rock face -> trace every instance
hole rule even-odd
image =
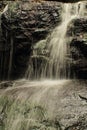
[[[6,45],[3,48],[7,47],[8,49],[4,52],[8,54],[7,55],[3,62],[5,62],[6,58],[9,59],[11,60],[7,60],[5,64],[5,74],[9,76],[10,74],[13,78],[13,76],[17,78],[18,77],[23,77],[25,73],[25,71],[28,65],[29,57],[32,51],[32,46],[38,41],[46,38],[47,34],[59,23],[60,23],[61,17],[60,19],[61,8],[61,4],[52,2],[35,3],[29,2],[14,2],[10,3],[8,11],[3,15],[2,16],[2,26],[4,41],[3,45]],[[2,50],[2,55],[4,55],[3,52]],[[7,65],[8,63],[8,67]],[[4,68],[3,69],[4,71]]]
[[[46,38],[59,23],[60,25],[61,19],[61,13],[62,3],[58,2],[43,2],[39,3],[33,2],[27,1],[29,2],[10,2],[9,5],[8,11],[5,12],[2,16],[1,20],[2,20],[1,24],[2,30],[2,36],[1,34],[2,40],[0,46],[0,56],[2,57],[0,60],[0,71],[1,76],[0,77],[1,79],[14,78],[19,78],[24,77],[26,70],[28,67],[30,57],[32,54],[32,60],[35,64],[36,59],[38,62],[38,67],[39,69],[42,61],[42,60],[46,62],[48,61],[49,54],[48,50],[45,49],[47,42],[45,42]],[[68,57],[68,61],[71,62],[71,75],[76,75],[76,77],[81,78],[87,78],[87,62],[86,64],[87,54],[86,50],[87,48],[87,19],[85,18],[81,18],[79,19],[75,19],[70,23],[68,27],[67,34],[68,37],[72,37],[72,40],[70,44],[70,50],[72,55]]]
[[[83,18],[79,18],[81,19],[76,19],[72,21],[73,22],[69,25],[68,34],[69,38],[70,36],[73,37],[73,38],[70,45],[71,49],[72,59],[71,68],[74,70],[75,74],[78,78],[83,78],[81,79],[86,78],[87,78],[87,61],[86,63],[87,59],[87,19]]]

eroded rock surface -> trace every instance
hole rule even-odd
[[[1,61],[0,62],[2,63],[1,68],[1,73],[2,78],[19,78],[24,77],[26,70],[28,67],[29,62],[33,61],[34,65],[36,60],[37,60],[38,64],[38,68],[40,68],[41,64],[39,63],[45,62],[49,62],[49,50],[45,49],[49,41],[50,37],[50,34],[47,40],[47,35],[51,33],[53,29],[61,23],[61,19],[62,3],[58,2],[44,2],[39,3],[37,2],[27,2],[10,2],[9,5],[8,11],[2,15],[2,26],[3,42],[1,45],[1,54],[0,52],[1,57],[3,57]],[[86,17],[83,17],[75,19],[69,23],[67,30],[67,36],[72,38],[71,45],[70,44],[71,50],[71,57],[70,54],[67,58],[69,63],[70,62],[71,62],[71,77],[73,77],[72,75],[75,75],[80,78],[87,78],[87,62],[86,64],[87,54],[86,50],[87,46],[87,19]]]
[[[55,81],[50,80],[38,81],[31,81],[31,82],[27,80],[19,80],[14,82],[14,86],[1,91],[3,92],[1,93],[0,94],[0,117],[3,117],[1,121],[4,122],[0,124],[1,125],[5,127],[3,128],[9,128],[6,130],[10,130],[12,129],[16,130],[17,129],[21,130],[23,128],[27,129],[27,128],[31,129],[44,130],[42,129],[49,130],[76,130],[86,130],[87,128],[87,81],[77,80],[59,80]],[[17,123],[16,125],[16,121],[18,121]],[[14,124],[15,122],[15,126],[14,128]]]
[[[87,78],[87,61],[86,63],[87,57],[87,18],[79,18],[81,19],[76,19],[71,22],[67,31],[68,37],[73,37],[72,42],[71,40],[70,47],[72,49],[70,49],[72,56],[72,62],[71,64],[72,68],[75,72],[77,77],[82,78]]]
[[[60,17],[61,9],[61,4],[53,2],[44,2],[40,3],[30,2],[14,2],[10,3],[8,11],[3,15],[2,16],[2,26],[4,41],[5,46],[6,46],[10,49],[10,53],[6,51],[10,60],[9,62],[7,61],[5,65],[9,64],[10,62],[10,67],[11,68],[7,67],[8,69],[6,72],[7,76],[9,74],[17,78],[18,77],[23,77],[25,73],[26,68],[28,67],[29,57],[32,51],[32,46],[38,41],[44,39],[53,28],[60,23],[61,19]],[[12,52],[12,56],[10,55]],[[9,72],[8,71],[9,69]]]

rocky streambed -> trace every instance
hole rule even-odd
[[[3,88],[5,89],[0,89],[0,129],[7,130],[33,130],[33,129],[38,130],[86,130],[87,128],[87,81],[79,80],[54,80],[34,81],[30,81],[23,79],[24,80],[20,80],[13,82],[13,87]]]
[[[23,79],[21,80],[0,82],[0,130],[87,130],[87,80],[75,80],[77,79],[69,80],[53,80],[31,81]],[[31,63],[32,60],[34,65],[37,60],[37,66],[38,64],[37,72],[40,67],[42,62],[49,62],[49,50],[46,50],[46,47],[49,41],[52,30],[61,23],[61,19],[62,3],[56,2],[43,2],[39,3],[27,1],[11,2],[10,1],[8,9],[1,17],[1,28],[0,35],[1,39],[0,44],[0,57],[1,55],[0,64],[0,79],[12,79],[24,77],[26,70]],[[71,39],[70,44],[69,42],[71,55],[67,53],[66,60],[70,63],[71,69],[71,77],[83,79],[87,79],[87,51],[86,53],[87,47],[87,17],[82,18],[75,19],[69,23],[67,30],[67,36]],[[87,9],[87,6],[84,7]]]

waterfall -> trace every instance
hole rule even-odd
[[[61,24],[56,27],[51,34],[45,39],[47,40],[42,40],[37,44],[39,44],[45,48],[45,43],[48,53],[47,57],[42,56],[38,56],[36,51],[31,57],[35,60],[30,59],[28,70],[27,69],[26,76],[29,78],[44,78],[46,79],[39,82],[38,80],[35,81],[31,81],[24,79],[13,81],[12,82],[12,86],[9,85],[5,83],[0,83],[0,117],[0,130],[57,130],[82,129],[86,129],[87,125],[85,118],[87,117],[86,110],[87,112],[87,104],[82,102],[81,100],[85,101],[87,99],[83,96],[86,95],[87,90],[86,85],[87,85],[84,81],[66,80],[68,78],[70,78],[70,63],[67,62],[67,55],[71,53],[69,52],[70,48],[69,45],[71,38],[67,36],[67,32],[68,26],[72,20],[82,18],[80,17],[85,17],[86,12],[85,9],[85,2],[77,2],[79,3],[67,4],[62,4],[62,12],[61,17],[62,19]],[[9,56],[9,61],[8,78],[10,78],[11,71],[12,67],[12,63],[13,59],[12,59],[14,47],[13,44],[13,37],[11,34],[11,44],[11,48]],[[63,79],[65,80],[49,80],[46,78],[53,79]],[[3,63],[4,59],[3,56],[1,61]],[[3,65],[2,63],[1,66],[3,69]],[[44,61],[41,61],[43,57]],[[38,65],[38,61],[39,59],[39,63]],[[34,64],[32,63],[35,62]]]
[[[55,77],[60,79],[61,78],[66,78],[66,76],[70,70],[69,69],[69,65],[68,67],[68,71],[66,70],[67,66],[66,61],[66,56],[68,52],[67,47],[68,49],[67,40],[68,40],[66,36],[67,29],[69,22],[73,19],[78,15],[78,11],[77,10],[78,6],[74,4],[75,5],[69,4],[63,4],[62,11],[62,21],[60,26],[56,27],[52,34],[51,35],[50,41],[49,43],[49,47],[48,45],[50,52],[50,58],[52,62],[51,63],[48,69],[50,71],[48,72],[50,77],[56,76]],[[74,13],[73,11],[74,9]]]
[[[30,78],[28,77],[33,73],[33,75],[36,75],[35,79],[36,78],[40,77],[43,78],[48,78],[46,77],[50,78],[63,79],[70,78],[70,65],[67,61],[67,55],[70,55],[69,48],[70,39],[67,35],[67,31],[69,23],[74,19],[79,18],[84,16],[86,12],[85,13],[85,9],[86,5],[85,2],[80,2],[76,3],[71,3],[73,4],[69,3],[68,4],[66,3],[62,4],[62,9],[61,20],[62,18],[61,24],[56,27],[51,34],[49,40],[50,38],[49,42],[47,37],[48,44],[47,42],[48,46],[47,44],[47,51],[48,49],[50,53],[49,56],[49,64],[47,64],[43,67],[43,65],[41,65],[42,67],[40,70],[42,71],[40,73],[36,67],[36,69],[35,73],[33,72],[29,72],[31,70],[29,67],[29,71],[27,71],[27,75],[29,75],[26,77]],[[34,66],[37,66],[37,59],[35,63],[36,65]]]

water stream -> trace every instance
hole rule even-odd
[[[85,17],[85,2],[78,2],[80,3],[66,4],[62,4],[62,20],[61,24],[56,27],[51,34],[50,39],[48,43],[47,49],[50,51],[49,56],[49,65],[45,64],[45,66],[42,64],[41,72],[38,72],[38,68],[36,71],[33,75],[35,74],[36,81],[31,81],[23,79],[14,82],[12,87],[8,87],[7,89],[2,89],[0,92],[0,130],[65,130],[64,127],[65,124],[65,127],[69,125],[71,126],[71,122],[75,122],[76,120],[78,121],[79,114],[83,115],[87,110],[87,103],[83,103],[79,97],[78,93],[82,94],[86,94],[87,88],[85,88],[86,84],[81,81],[81,83],[78,81],[72,80],[66,80],[67,78],[69,79],[70,71],[70,64],[66,61],[67,54],[70,54],[69,49],[69,44],[70,39],[67,35],[67,29],[70,22],[74,19],[80,18],[81,17]],[[12,66],[13,43],[13,41],[11,41],[11,46],[12,50],[10,52],[9,75],[10,74]],[[32,77],[32,73],[31,71],[34,71],[33,67],[30,71],[30,66],[29,65],[27,76],[28,78]],[[61,129],[59,124],[58,124],[60,120],[63,120],[64,126],[63,124],[61,125],[64,129]],[[38,76],[40,80],[40,78],[45,78],[46,80],[39,81],[37,80]],[[52,80],[50,79],[55,79],[56,80]],[[49,79],[51,80],[47,80],[47,78]],[[34,67],[37,67],[37,63],[36,66]],[[58,119],[55,118],[58,117]]]
[[[85,2],[77,2],[79,3],[69,4],[63,4],[62,7],[62,21],[60,25],[54,29],[54,30],[51,35],[48,47],[50,51],[50,58],[52,62],[51,63],[49,67],[46,71],[49,73],[49,77],[54,77],[58,79],[64,79],[62,78],[66,79],[67,77],[70,78],[70,65],[71,64],[67,63],[67,54],[70,54],[69,50],[70,50],[69,46],[70,47],[68,43],[70,42],[70,38],[68,37],[67,36],[67,31],[69,23],[74,19],[81,18],[81,17],[85,17]]]
[[[49,67],[48,72],[50,77],[52,77],[54,75],[55,77],[60,79],[61,78],[66,78],[66,75],[68,75],[70,70],[69,65],[68,63],[68,70],[67,72],[66,68],[67,70],[66,57],[69,52],[69,47],[67,43],[69,38],[68,39],[66,35],[67,31],[67,28],[71,20],[77,17],[79,12],[78,11],[78,4],[64,4],[62,8],[63,8],[62,13],[62,21],[60,26],[56,27],[56,28],[51,35],[51,38],[49,43],[50,57],[51,61],[52,61]]]
[[[70,3],[66,4],[62,4],[62,11],[61,15],[62,19],[61,24],[56,27],[51,34],[49,39],[49,41],[47,37],[47,50],[49,50],[49,64],[45,64],[44,62],[41,63],[41,67],[39,67],[37,59],[36,60],[35,65],[35,69],[34,71],[33,64],[34,63],[29,63],[29,67],[26,74],[28,78],[33,78],[35,77],[36,79],[41,78],[62,79],[70,78],[70,63],[67,62],[67,55],[71,55],[70,54],[69,50],[70,52],[69,46],[70,48],[69,44],[71,39],[68,37],[67,36],[67,31],[69,23],[74,19],[81,18],[81,17],[85,17],[86,9],[85,10],[86,6],[85,8],[86,3],[84,2],[80,2],[71,4]],[[32,66],[30,69],[30,64],[32,64]]]

